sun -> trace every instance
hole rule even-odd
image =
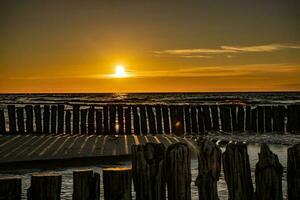
[[[115,67],[115,72],[114,76],[118,78],[122,78],[127,77],[127,74],[125,70],[125,67],[121,65],[119,65]]]

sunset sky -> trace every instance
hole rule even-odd
[[[119,0],[103,1],[77,0],[25,1],[4,0],[0,2],[0,93],[47,92],[199,92],[222,91],[300,91],[300,0],[279,0],[223,1],[205,0],[181,1],[145,1]],[[124,75],[116,76],[115,72],[117,65],[122,65],[125,69]]]

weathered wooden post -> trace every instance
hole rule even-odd
[[[115,133],[116,135],[116,107],[113,105],[109,107],[110,119],[110,134],[114,135]]]
[[[164,133],[169,134],[170,134],[170,128],[169,115],[169,111],[168,106],[164,105],[163,106],[162,108],[163,116],[164,132]]]
[[[263,107],[265,108],[265,131],[267,132],[271,132],[272,130],[272,119],[271,106],[267,106]]]
[[[163,133],[162,124],[162,112],[161,105],[157,105],[155,106],[155,110],[157,125],[157,132],[158,134],[162,134]]]
[[[71,134],[71,111],[70,110],[66,110],[65,121],[65,133],[67,134]]]
[[[238,117],[237,115],[238,120],[237,125],[237,130],[243,132],[245,128],[244,123],[245,115],[244,106],[240,105],[238,107],[238,115],[237,113]]]
[[[127,168],[105,168],[107,169],[103,169],[103,175],[104,195],[104,200],[132,200],[131,189],[132,182],[131,177],[131,169]]]
[[[245,129],[248,131],[251,131],[252,129],[252,117],[251,106],[246,106],[246,125]]]
[[[123,115],[124,111],[123,113],[123,107],[122,105],[118,105],[117,107],[118,119],[118,123],[119,127],[118,134],[123,135],[124,133],[124,121],[123,117],[124,113]]]
[[[80,115],[81,119],[80,128],[80,133],[82,134],[86,134],[87,132],[87,126],[86,122],[87,114],[87,109],[82,109],[80,110],[81,116]]]
[[[282,190],[282,183],[283,167],[280,163],[276,154],[272,153],[272,152],[266,144],[262,144],[261,149],[259,155],[259,160],[257,164],[256,165],[255,173],[256,193],[256,199],[259,200],[268,200],[270,199],[281,200],[283,199]]]
[[[285,111],[285,107],[283,106],[273,106],[272,108],[273,124],[273,131],[284,132],[284,123]]]
[[[251,110],[251,116],[252,128],[251,130],[255,133],[259,132],[258,131],[258,116],[257,107],[252,109]]]
[[[263,133],[265,132],[264,130],[265,122],[264,124],[265,119],[264,121],[265,117],[264,106],[258,106],[257,109],[257,119],[258,117],[257,122],[258,131],[259,133]]]
[[[212,129],[211,119],[210,114],[210,109],[209,105],[204,105],[202,106],[204,118],[205,130],[207,131],[211,131]]]
[[[125,110],[125,132],[127,135],[131,134],[131,108],[128,106]]]
[[[20,107],[18,107],[16,113],[17,111],[17,120],[18,132],[22,134],[26,133],[25,132],[24,117],[24,109]]]
[[[102,110],[96,110],[96,134],[99,135],[103,133],[102,117]]]
[[[199,199],[202,200],[219,200],[218,196],[217,187],[217,181],[219,180],[221,169],[221,155],[222,153],[220,149],[216,144],[211,141],[207,139],[201,139],[197,141],[197,147],[198,153],[197,151],[198,159],[198,176],[195,183],[198,188],[199,194]]]
[[[230,115],[231,111],[229,106],[225,105],[221,105],[220,108],[220,114],[222,129],[225,132],[230,132],[232,131],[231,124],[231,119]]]
[[[79,134],[79,122],[80,110],[80,106],[78,105],[73,105],[73,134]]]
[[[149,105],[146,107],[147,115],[148,115],[149,129],[151,134],[155,135],[157,132],[155,121],[154,113],[153,109],[151,105]]]
[[[62,104],[58,105],[58,115],[57,126],[57,130],[58,134],[60,134],[64,133],[64,106],[65,105]]]
[[[212,117],[213,125],[212,129],[215,131],[219,131],[220,130],[219,123],[219,117],[218,106],[216,105],[212,105],[211,107]]]
[[[171,129],[171,133],[174,133],[172,134],[176,133],[176,129],[177,117],[176,109],[175,105],[172,105],[168,108],[170,108],[170,113]]]
[[[299,110],[300,106],[298,105],[289,105],[287,108],[287,119],[288,117],[287,124],[287,131],[291,133],[295,133],[297,129],[297,125],[299,124],[300,108]]]
[[[186,134],[190,135],[192,133],[191,126],[191,119],[190,110],[190,106],[186,105],[184,108],[185,121],[186,127]]]
[[[25,106],[26,116],[26,131],[28,134],[32,134],[33,132],[33,109],[32,105],[27,105]]]
[[[44,105],[43,116],[43,133],[45,134],[49,134],[50,130],[50,109],[49,105]]]
[[[232,131],[235,132],[238,130],[237,111],[237,106],[235,105],[231,105],[230,108],[231,117],[232,127]]]
[[[0,134],[4,134],[6,131],[5,118],[4,111],[2,110],[0,110]]]
[[[134,134],[139,135],[141,134],[140,127],[140,118],[138,114],[137,108],[138,107],[134,106],[132,108],[133,113],[134,129]]]
[[[100,196],[100,174],[98,173],[94,173],[93,170],[79,170],[73,172],[73,196],[72,200],[99,200]]]
[[[204,114],[202,110],[202,107],[200,106],[198,106],[198,125],[199,133],[204,134],[205,132],[205,124],[204,117],[205,119]]]
[[[197,115],[196,106],[191,106],[191,114],[192,130],[192,134],[198,134],[198,128],[197,119]]]
[[[57,106],[53,105],[51,107],[51,132],[52,134],[56,134],[57,132]]]
[[[54,174],[42,173],[40,174],[32,175],[31,178],[31,185],[27,192],[27,199],[30,200],[60,200],[61,198],[61,188],[62,176],[57,174]]]
[[[140,112],[141,124],[141,131],[142,135],[147,135],[148,132],[147,125],[146,109],[145,106],[142,105],[138,108],[140,108]]]
[[[9,126],[9,132],[14,134],[15,132],[16,134],[16,118],[15,105],[9,105],[7,106],[8,110]]]
[[[136,200],[166,200],[165,171],[165,148],[163,144],[148,143],[145,145],[133,145],[131,150],[132,154],[132,175],[135,189],[136,193]]]
[[[176,130],[175,134],[178,135],[183,136],[184,134],[185,121],[184,120],[184,111],[183,106],[180,105],[176,107],[176,120],[177,118],[176,125]]]
[[[167,148],[166,155],[165,163],[168,173],[166,173],[166,178],[168,194],[168,200],[191,200],[191,155],[190,150],[187,144],[183,143],[176,143],[171,145]]]
[[[225,152],[222,154],[222,158],[224,173],[224,177],[227,184],[228,189],[229,193],[229,200],[254,200],[254,192],[252,183],[250,166],[248,153],[247,152],[247,145],[242,143],[229,143],[226,148]]]
[[[40,105],[35,105],[34,107],[35,119],[36,131],[38,134],[42,134],[43,131],[42,126],[42,122],[41,109]]]
[[[109,126],[108,113],[109,115],[108,110],[108,106],[104,105],[103,108],[103,122],[104,130],[104,134],[107,135],[109,134]]]
[[[4,177],[0,177],[0,199],[3,200],[21,200],[21,190],[22,186],[21,179],[20,177],[6,177],[2,176]]]
[[[288,195],[288,199],[297,200],[295,199],[300,199],[300,143],[299,143],[288,149],[288,153],[287,172],[287,179]]]
[[[91,135],[95,133],[95,110],[94,106],[91,106],[88,111],[88,134]]]

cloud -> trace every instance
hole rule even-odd
[[[227,46],[225,45],[218,48],[213,48],[209,49],[205,48],[191,49],[174,49],[168,50],[154,51],[152,52],[156,55],[163,56],[173,56],[187,58],[209,58],[216,54],[226,54],[247,53],[253,53],[270,52],[279,51],[289,49],[300,49],[300,43],[281,43],[283,44],[277,43],[278,44],[274,43],[275,44],[258,45],[252,46]]]

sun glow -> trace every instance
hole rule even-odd
[[[127,74],[125,70],[125,67],[121,65],[118,65],[117,67],[116,65],[115,72],[114,76],[118,78],[122,78],[127,77]]]

